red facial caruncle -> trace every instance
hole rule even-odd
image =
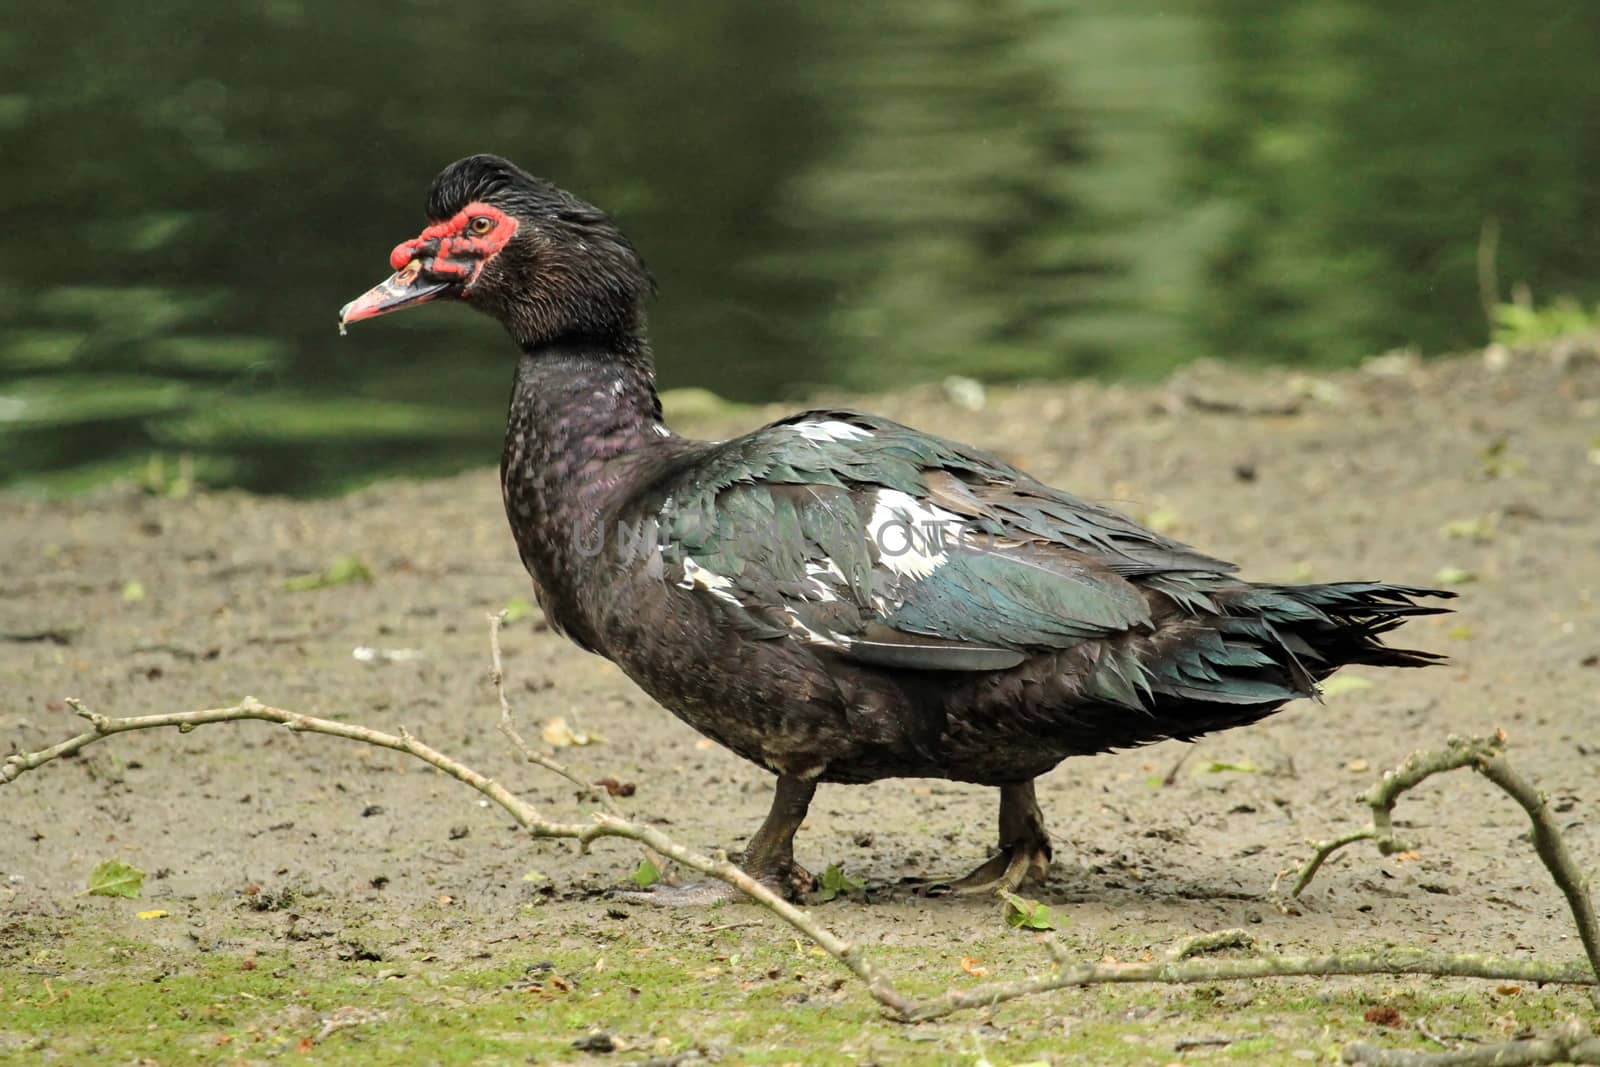
[[[343,307],[340,316],[341,332],[346,324],[424,303],[448,293],[466,299],[485,266],[508,244],[519,228],[518,219],[485,202],[476,201],[465,206],[450,219],[426,227],[419,236],[395,246],[390,255],[390,264],[396,274]]]
[[[424,268],[431,273],[466,280],[469,285],[486,262],[505,247],[518,229],[517,219],[482,201],[469,204],[450,219],[427,227],[417,237],[397,245],[390,254],[390,267],[400,272],[415,258],[433,259]]]

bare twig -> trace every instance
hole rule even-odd
[[[1509,794],[1525,811],[1531,820],[1533,841],[1536,851],[1567,900],[1593,972],[1600,978],[1600,928],[1584,879],[1566,846],[1549,808],[1548,798],[1509,766],[1502,753],[1497,752],[1474,763],[1474,769]]]
[[[1259,955],[1248,958],[1197,959],[1185,958],[1221,948],[1249,946],[1249,937],[1236,929],[1200,935],[1179,943],[1165,961],[1129,963],[1073,963],[1053,937],[1044,939],[1054,961],[1054,972],[1017,981],[990,983],[925,999],[909,999],[850,942],[845,941],[726,859],[689,850],[659,831],[609,811],[594,813],[590,822],[555,823],[494,780],[419,741],[403,728],[393,734],[271,707],[249,696],[233,707],[114,719],[68,701],[93,728],[41,751],[9,755],[0,766],[0,785],[116,733],[173,727],[185,733],[200,725],[252,719],[280,724],[294,732],[321,733],[407,753],[470,786],[500,806],[535,837],[577,840],[582,845],[604,836],[633,840],[686,866],[731,885],[819,945],[863,982],[870,995],[901,1021],[919,1021],[1065,987],[1125,983],[1187,983],[1277,977],[1386,974],[1410,974],[1594,986],[1600,979],[1600,967],[1511,960],[1475,954],[1431,954],[1418,951],[1354,952],[1302,957]],[[1536,846],[1572,904],[1588,948],[1593,930],[1593,915],[1583,886],[1541,796],[1505,765],[1500,753],[1505,737],[1453,740],[1445,753],[1418,753],[1368,792],[1374,820],[1370,832],[1346,837],[1376,839],[1381,847],[1396,847],[1389,815],[1396,797],[1433,773],[1470,763],[1517,798],[1534,819]],[[1535,1042],[1514,1042],[1510,1055],[1542,1055],[1551,1049],[1584,1055],[1594,1039],[1585,1033]],[[498,643],[498,620],[491,621],[491,646],[504,730],[518,743],[504,691]],[[1490,1062],[1486,1061],[1372,1060],[1400,1064]],[[1502,1063],[1550,1063],[1548,1059],[1498,1059]],[[573,776],[541,759],[532,760],[574,781]]]
[[[545,768],[569,781],[581,790],[581,794],[593,800],[608,812],[619,817],[624,817],[622,811],[610,798],[608,793],[574,773],[557,761],[533,749],[516,729],[510,704],[506,693],[499,635],[505,619],[505,612],[487,613],[491,654],[491,676],[496,692],[500,710],[499,731],[526,761]]]
[[[1495,330],[1497,309],[1500,301],[1498,293],[1498,279],[1496,262],[1500,233],[1499,219],[1493,215],[1486,215],[1482,221],[1476,257],[1477,278],[1480,303],[1491,338]]]
[[[1536,1067],[1559,1064],[1600,1064],[1600,1041],[1579,1021],[1573,1019],[1548,1036],[1487,1045],[1464,1051],[1434,1052],[1414,1052],[1380,1049],[1364,1043],[1354,1043],[1342,1051],[1343,1062],[1371,1067]]]
[[[1222,931],[1182,941],[1165,962],[1068,965],[1053,938],[1048,943],[1059,972],[1011,982],[998,982],[915,1002],[906,1020],[923,1020],[1068,986],[1133,982],[1183,983],[1273,977],[1379,974],[1411,974],[1483,978],[1516,972],[1521,981],[1591,985],[1600,984],[1600,965],[1591,953],[1591,965],[1517,961],[1476,954],[1430,954],[1411,951],[1333,954],[1317,957],[1281,957],[1266,955],[1248,959],[1187,960],[1183,957],[1220,948],[1249,944],[1239,931]],[[1507,738],[1499,731],[1492,738],[1450,738],[1444,751],[1416,753],[1374,785],[1364,797],[1373,813],[1370,826],[1322,845],[1297,882],[1297,892],[1333,850],[1358,840],[1374,840],[1385,855],[1408,849],[1394,834],[1391,812],[1398,797],[1434,774],[1470,765],[1513,794],[1536,821],[1536,843],[1545,840],[1539,852],[1568,899],[1580,930],[1594,928],[1593,912],[1586,892],[1541,796],[1512,772],[1501,754]]]
[[[1410,950],[1338,953],[1319,956],[1285,956],[1263,955],[1252,958],[1121,963],[1085,963],[1068,966],[1055,973],[1015,981],[997,982],[916,1001],[906,1021],[923,1021],[971,1008],[987,1007],[1016,998],[1068,987],[1108,984],[1147,983],[1182,984],[1264,978],[1349,975],[1423,975],[1465,978],[1497,978],[1514,975],[1513,981],[1592,985],[1598,980],[1580,963],[1551,964],[1474,954],[1436,954]]]
[[[418,740],[402,727],[394,734],[269,706],[248,695],[234,706],[193,711],[111,719],[86,708],[81,701],[69,698],[65,701],[93,728],[39,752],[11,754],[0,766],[0,786],[55,759],[71,755],[96,742],[120,733],[173,727],[183,734],[212,723],[258,720],[279,724],[294,732],[320,733],[390,749],[414,756],[475,789],[510,813],[522,826],[551,831],[540,836],[565,837],[596,836],[589,824],[557,824],[546,821],[533,806],[517,797],[499,783]]]
[[[1181,1053],[1193,1049],[1215,1047],[1219,1048],[1228,1046],[1257,1035],[1250,1034],[1238,1037],[1218,1036],[1196,1036],[1179,1038],[1173,1044],[1174,1053]]]
[[[1177,961],[1227,948],[1251,948],[1255,938],[1247,931],[1237,927],[1195,935],[1180,942],[1171,947],[1167,954],[1168,960]]]
[[[1199,746],[1190,744],[1184,745],[1177,759],[1162,779],[1162,785],[1169,787],[1174,785],[1182,768],[1193,753],[1199,750]]]
[[[1378,836],[1378,831],[1369,826],[1334,838],[1311,843],[1314,851],[1312,856],[1300,870],[1294,885],[1290,891],[1290,896],[1298,896],[1305,889],[1327,859],[1336,851],[1350,844],[1364,840],[1375,840]],[[1274,881],[1273,890],[1275,894],[1279,878],[1290,872],[1284,871]]]
[[[1372,812],[1369,826],[1314,845],[1314,854],[1301,869],[1290,894],[1297,897],[1333,852],[1355,841],[1372,840],[1384,856],[1407,850],[1411,847],[1395,836],[1392,819],[1393,808],[1399,797],[1433,775],[1469,766],[1511,796],[1529,814],[1536,852],[1567,901],[1593,973],[1600,978],[1600,928],[1584,878],[1570,854],[1550,812],[1547,797],[1512,768],[1503,756],[1507,738],[1502,729],[1492,736],[1472,738],[1449,737],[1446,749],[1414,753],[1393,771],[1388,772],[1362,797]]]
[[[1419,1017],[1415,1022],[1415,1027],[1422,1036],[1444,1048],[1449,1049],[1454,1047],[1448,1039],[1432,1030],[1426,1017]]]
[[[384,1012],[365,1010],[347,1006],[339,1008],[324,1018],[322,1027],[311,1039],[311,1044],[320,1044],[333,1034],[341,1030],[372,1023],[383,1022],[386,1017]]]
[[[1382,855],[1386,856],[1409,850],[1410,846],[1395,836],[1392,820],[1393,809],[1400,796],[1433,775],[1472,765],[1503,748],[1506,739],[1502,732],[1493,737],[1464,739],[1452,736],[1443,750],[1414,752],[1396,769],[1387,772],[1361,797],[1371,810],[1371,820],[1368,826],[1313,845],[1314,854],[1301,869],[1290,892],[1290,896],[1299,896],[1325,862],[1335,851],[1358,841],[1373,840]]]
[[[677,844],[660,831],[607,812],[596,812],[589,823],[559,823],[546,819],[537,808],[483,774],[421,742],[402,727],[396,735],[264,705],[251,696],[230,707],[114,719],[91,711],[75,700],[67,701],[93,728],[41,751],[10,754],[0,766],[0,786],[15,780],[18,776],[115,734],[172,727],[184,733],[211,723],[257,720],[280,724],[297,733],[321,733],[410,754],[473,788],[505,810],[534,837],[576,840],[581,846],[603,836],[633,840],[692,869],[727,883],[814,941],[861,980],[874,998],[897,1015],[908,1016],[912,1003],[853,945],[824,928],[807,912],[789,903],[725,858],[713,858]]]

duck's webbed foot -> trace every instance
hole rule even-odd
[[[968,894],[985,891],[1014,892],[1030,881],[1043,882],[1047,877],[1052,855],[1049,843],[1016,843],[1004,846],[990,859],[966,875],[942,885],[949,893]]]
[[[815,788],[815,782],[779,777],[771,811],[737,862],[753,878],[786,899],[797,900],[815,887],[816,881],[810,873],[793,860],[793,838],[805,816]],[[746,899],[745,895],[727,883],[719,881],[699,881],[676,887],[658,886],[646,890],[618,892],[613,895],[620,899],[665,906],[705,907]]]
[[[997,891],[1014,892],[1029,881],[1042,882],[1047,878],[1053,852],[1035,796],[1034,783],[1030,781],[1026,783],[1002,786],[999,818],[1000,850],[987,861],[966,875],[954,880],[933,880],[922,884],[922,890],[931,894],[966,894]]]

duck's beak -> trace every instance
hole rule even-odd
[[[442,295],[457,283],[452,280],[425,280],[422,259],[413,259],[404,268],[347,304],[340,310],[339,323],[341,334],[348,324],[428,302]]]

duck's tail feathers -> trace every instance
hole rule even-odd
[[[1454,599],[1455,593],[1445,590],[1360,581],[1304,585],[1254,585],[1231,600],[1235,610],[1255,613],[1278,632],[1285,645],[1309,674],[1320,679],[1345,664],[1403,667],[1420,667],[1441,662],[1446,658],[1433,652],[1387,646],[1380,637],[1415,616],[1448,613],[1451,608],[1417,601]]]

